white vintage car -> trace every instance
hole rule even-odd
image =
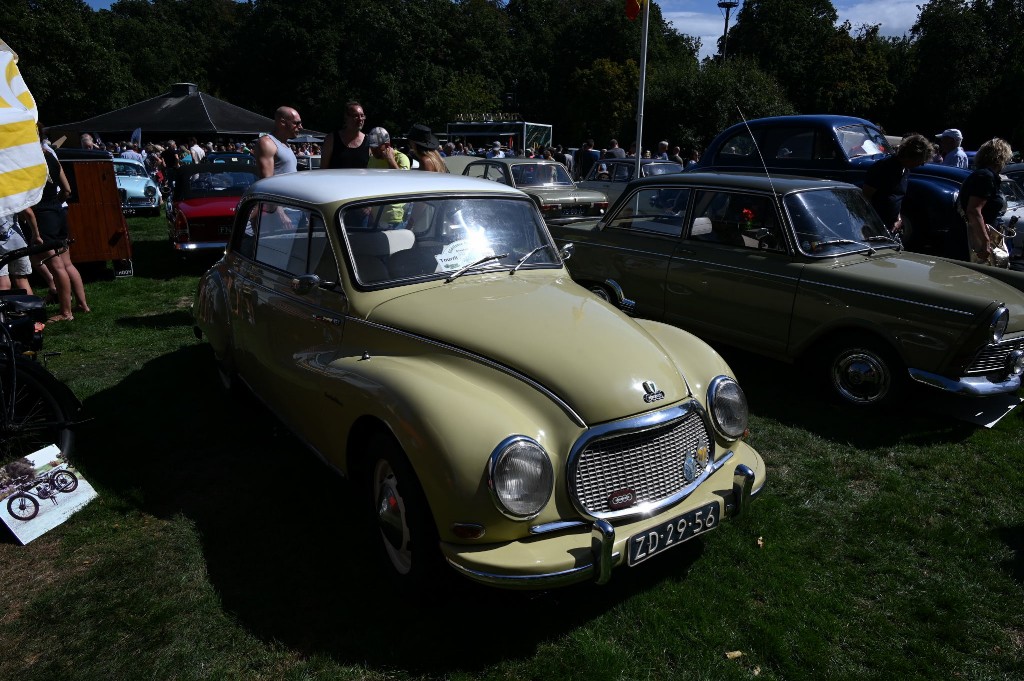
[[[379,552],[385,564],[407,582],[418,582],[445,563],[472,580],[509,588],[544,588],[582,581],[607,582],[614,566],[638,564],[711,529],[745,508],[766,482],[765,464],[747,443],[747,407],[744,395],[721,356],[693,336],[669,325],[632,319],[571,281],[535,203],[521,191],[493,182],[453,175],[382,170],[324,171],[277,176],[255,182],[242,198],[226,253],[201,279],[194,309],[197,331],[210,342],[226,384],[244,383],[324,460],[355,480],[368,516],[379,528]]]

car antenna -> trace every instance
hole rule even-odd
[[[763,168],[772,190],[773,195],[777,195],[772,179],[758,144],[740,107],[737,104],[736,108],[747,130],[753,144],[757,152]]]

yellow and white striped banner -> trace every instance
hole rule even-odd
[[[0,38],[0,134],[0,215],[14,213],[36,204],[40,199],[47,175],[46,165],[36,126],[38,115],[36,104],[17,68],[17,54]]]

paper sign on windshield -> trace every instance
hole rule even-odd
[[[458,270],[477,261],[482,258],[495,255],[494,251],[487,243],[477,239],[470,238],[453,242],[445,246],[440,254],[435,256],[438,263],[437,272]]]

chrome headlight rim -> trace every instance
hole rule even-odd
[[[707,391],[707,410],[710,415],[715,432],[728,441],[732,442],[740,439],[746,433],[749,422],[749,409],[744,392],[738,382],[730,376],[721,375],[716,377],[709,383]],[[726,419],[726,414],[721,413],[720,408],[728,405],[725,401],[727,391],[732,392],[732,399],[738,399],[739,412],[729,415],[738,417],[737,423],[730,423],[733,419]]]
[[[1005,306],[1001,305],[994,311],[989,325],[990,333],[990,343],[997,343],[1001,342],[1008,327],[1009,319],[1009,314],[1008,310]]]
[[[147,185],[144,189],[144,195],[148,198],[154,198],[157,194],[158,190],[155,186],[151,185]]]
[[[538,517],[550,501],[554,490],[554,469],[550,457],[542,445],[533,438],[523,435],[513,435],[503,440],[491,453],[488,463],[488,488],[495,506],[505,517],[517,521],[528,521]],[[524,445],[530,447],[539,455],[538,459],[543,469],[537,481],[539,494],[535,509],[524,512],[509,508],[503,498],[499,478],[505,459],[514,449]]]

